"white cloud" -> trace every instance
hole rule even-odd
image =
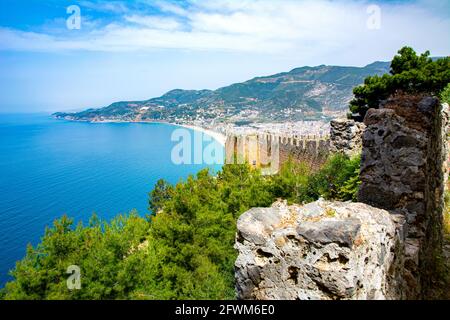
[[[185,8],[163,1],[155,3],[165,14],[144,15],[135,12],[124,14],[120,20],[95,30],[77,35],[67,31],[67,36],[59,34],[47,34],[0,28],[0,50],[47,51],[72,50],[105,51],[143,51],[161,48],[203,50],[222,50],[240,52],[249,52],[308,57],[334,53],[343,55],[360,54],[365,50],[371,50],[374,56],[390,54],[405,44],[413,45],[420,50],[430,49],[448,53],[450,46],[445,40],[450,29],[450,17],[426,5],[424,1],[413,3],[381,4],[381,30],[370,30],[366,27],[368,2],[343,0],[339,1],[316,0],[312,1],[276,0],[217,0],[201,1],[191,0],[189,5]],[[125,13],[126,7],[121,7],[120,2],[114,2],[114,7],[107,7],[105,3],[95,3],[106,7],[102,8]],[[447,6],[441,1],[433,0],[433,4],[437,7]]]
[[[81,7],[86,8],[93,10],[105,12],[121,13],[125,13],[129,11],[129,9],[125,3],[120,1],[88,1],[84,0],[86,1],[81,1],[78,3]]]
[[[158,1],[150,0],[146,2],[152,5],[154,5],[160,9],[162,11],[167,13],[171,13],[180,16],[184,16],[188,14],[188,11],[185,9],[172,3],[164,1]]]
[[[285,43],[281,42],[277,45],[277,50],[273,46],[274,42],[269,44],[261,41],[260,39],[249,36],[242,36],[236,37],[232,35],[221,35],[219,38],[215,33],[199,32],[193,33],[182,31],[171,31],[156,29],[142,29],[131,27],[124,27],[117,25],[110,25],[102,31],[90,33],[90,37],[96,41],[88,41],[84,39],[60,40],[58,38],[33,32],[24,32],[10,29],[0,28],[0,40],[3,50],[36,51],[41,52],[47,52],[81,50],[88,51],[121,52],[125,52],[145,50],[151,50],[156,48],[173,49],[216,50],[248,52],[254,52],[261,49],[265,52],[274,52],[286,45]]]
[[[132,16],[126,16],[125,19],[127,21],[150,29],[165,30],[177,30],[181,28],[182,24],[178,21],[176,19],[164,17],[152,16],[130,15]]]

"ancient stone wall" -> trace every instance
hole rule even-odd
[[[370,109],[365,118],[366,130],[363,137],[363,148],[361,168],[361,185],[359,193],[359,201],[403,215],[408,223],[405,236],[406,256],[406,265],[405,276],[408,280],[408,297],[413,298],[421,298],[430,286],[430,273],[433,269],[434,258],[442,243],[442,222],[444,177],[443,170],[446,155],[445,151],[446,139],[443,129],[445,122],[438,99],[430,97],[416,96],[397,96],[386,101],[380,110]]]
[[[361,185],[359,193],[359,203],[345,203],[320,201],[304,206],[289,206],[278,203],[272,208],[257,208],[244,213],[238,221],[238,232],[235,244],[239,254],[236,264],[236,288],[239,299],[415,299],[427,297],[435,265],[435,257],[441,248],[444,181],[445,177],[443,169],[448,155],[446,151],[448,120],[448,111],[434,97],[414,96],[394,96],[383,104],[381,109],[369,111],[365,119],[366,128],[364,134],[361,167]]]
[[[228,135],[226,143],[226,163],[247,163],[256,168],[261,168],[265,174],[274,174],[278,172],[282,164],[289,159],[308,163],[313,168],[318,168],[325,162],[329,153],[330,145],[329,137],[315,136],[283,136],[267,134],[246,134],[244,135]]]
[[[330,151],[333,153],[342,152],[351,157],[352,156],[361,152],[362,146],[362,135],[365,129],[365,124],[358,122],[353,121],[355,120],[341,119],[337,119],[330,122],[331,127],[330,132]]]
[[[280,138],[279,148],[280,150],[280,165],[281,165],[290,159],[308,164],[313,170],[320,168],[324,164],[328,157],[330,150],[330,141],[328,137],[310,136],[309,137],[293,138],[285,138],[287,139]]]
[[[315,136],[313,135],[305,136],[275,135],[263,133],[238,134],[240,135],[228,134],[225,146],[226,156],[226,163],[247,163],[256,168],[262,168],[270,174],[277,173],[281,165],[290,158],[295,161],[301,161],[310,164],[313,169],[318,168],[325,162],[330,152],[335,153],[342,152],[350,157],[361,152],[362,148],[362,136],[365,129],[365,125],[348,119],[336,119],[331,122],[330,136]]]
[[[365,126],[352,120],[342,119],[331,121],[331,129],[330,136],[321,136],[311,135],[307,136],[285,135],[274,135],[266,133],[252,133],[235,135],[233,134],[228,134],[225,146],[226,156],[226,163],[247,163],[256,168],[261,168],[265,174],[274,174],[278,172],[282,164],[290,159],[308,164],[314,170],[320,168],[326,161],[330,152],[334,153],[341,152],[349,156],[352,156],[361,152],[362,141],[361,137]]]
[[[280,156],[280,151],[278,142],[279,138],[273,135],[244,134],[240,135],[228,135],[225,146],[226,164],[232,164],[236,163],[241,164],[247,163],[254,168],[261,168],[264,174],[274,174],[278,172],[280,166],[279,162]]]

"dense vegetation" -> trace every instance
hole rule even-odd
[[[450,83],[449,83],[442,92],[440,97],[441,101],[446,103],[450,104]]]
[[[29,246],[25,258],[18,262],[12,273],[14,280],[6,285],[2,293],[4,299],[235,299],[233,266],[237,255],[233,247],[236,229],[236,221],[241,214],[252,207],[269,206],[279,197],[297,203],[307,202],[322,197],[330,199],[347,200],[354,198],[358,188],[359,158],[350,159],[342,155],[336,155],[331,157],[322,169],[312,173],[307,165],[289,161],[277,176],[267,177],[245,165],[228,165],[215,177],[205,170],[174,186],[159,181],[150,197],[150,208],[156,213],[143,218],[133,212],[126,216],[119,216],[109,223],[101,221],[95,216],[84,226],[66,217],[56,221],[52,227],[47,229],[41,243],[35,247]],[[68,290],[66,281],[69,276],[66,271],[71,264],[81,268],[81,290]]]
[[[434,60],[429,57],[430,52],[428,51],[418,56],[411,47],[403,47],[393,59],[391,65],[390,74],[371,76],[365,79],[364,84],[355,88],[354,91],[355,98],[350,102],[350,108],[353,113],[358,113],[362,119],[369,108],[378,108],[381,101],[386,99],[393,94],[399,91],[406,93],[425,93],[439,96],[444,89],[450,82],[450,57]]]

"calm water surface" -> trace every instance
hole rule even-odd
[[[177,127],[164,124],[94,124],[62,121],[53,119],[47,115],[0,115],[0,288],[9,280],[8,271],[14,267],[16,261],[23,257],[28,243],[37,244],[44,233],[45,227],[51,225],[54,219],[66,214],[78,221],[86,222],[94,212],[103,219],[109,220],[120,213],[127,213],[136,208],[142,216],[148,213],[148,195],[159,178],[163,178],[172,183],[196,173],[207,165],[174,165],[171,160],[171,151],[177,142],[171,142],[171,134]],[[211,166],[211,170],[218,170],[221,166]]]

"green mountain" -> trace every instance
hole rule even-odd
[[[238,123],[244,121],[258,122],[311,119],[346,111],[349,103],[353,96],[352,91],[354,87],[361,84],[368,75],[381,75],[389,72],[390,62],[376,62],[361,68],[357,67],[324,66],[296,68],[292,71],[264,77],[258,77],[243,83],[235,84],[215,90],[173,90],[160,97],[142,101],[116,102],[107,107],[99,109],[91,109],[77,113],[56,113],[55,117],[69,120],[90,121],[166,121],[175,123],[188,122],[195,120]]]

